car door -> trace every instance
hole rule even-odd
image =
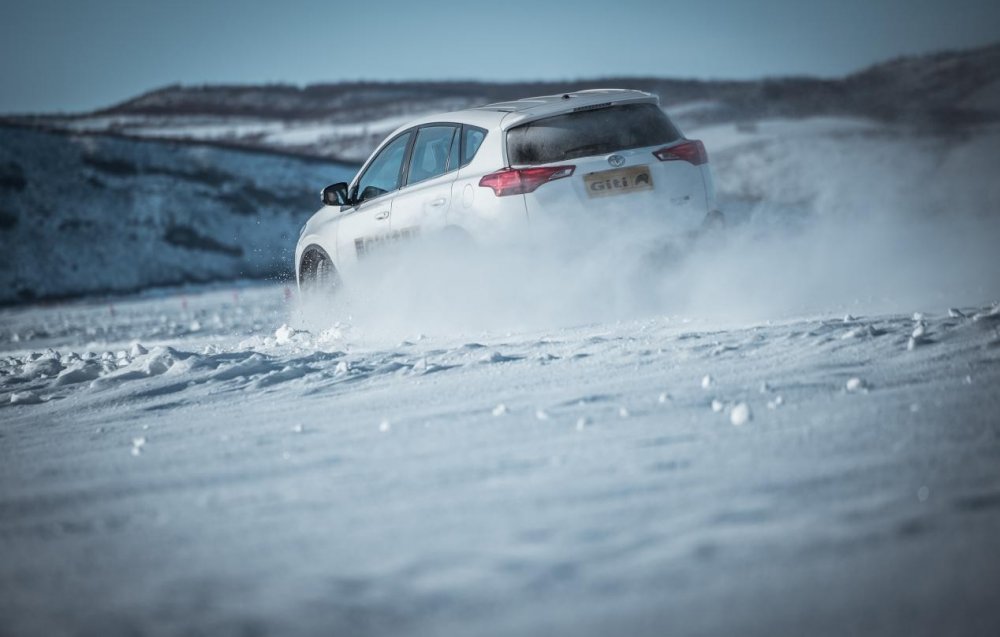
[[[391,227],[394,238],[403,240],[444,227],[447,222],[447,215],[451,205],[452,187],[459,165],[459,149],[461,125],[442,123],[421,126],[416,133],[405,174],[403,186],[394,198],[391,214]]]
[[[346,208],[338,225],[337,252],[341,268],[350,267],[391,239],[390,220],[394,198],[401,184],[406,157],[413,135],[413,131],[406,131],[385,145],[370,161],[351,187],[351,199],[356,202],[352,207]]]

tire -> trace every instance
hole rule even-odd
[[[301,261],[299,285],[304,297],[313,298],[323,295],[330,295],[336,292],[340,285],[340,278],[335,266],[325,251],[318,247],[310,247],[304,253]]]
[[[438,243],[439,247],[443,249],[452,259],[461,260],[476,253],[476,244],[471,235],[461,227],[450,225],[440,230],[434,238]]]

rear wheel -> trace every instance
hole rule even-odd
[[[461,227],[451,225],[442,228],[437,237],[443,247],[447,249],[453,254],[462,257],[472,253],[475,249],[475,243],[471,236]]]

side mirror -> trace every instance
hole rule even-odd
[[[348,189],[348,184],[344,182],[340,182],[327,186],[322,190],[321,200],[324,205],[331,206],[343,206],[349,204]]]

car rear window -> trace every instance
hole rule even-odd
[[[507,134],[508,155],[511,165],[541,164],[649,146],[668,144],[681,138],[680,133],[658,106],[650,103],[615,106],[564,114],[530,122],[510,129]]]

